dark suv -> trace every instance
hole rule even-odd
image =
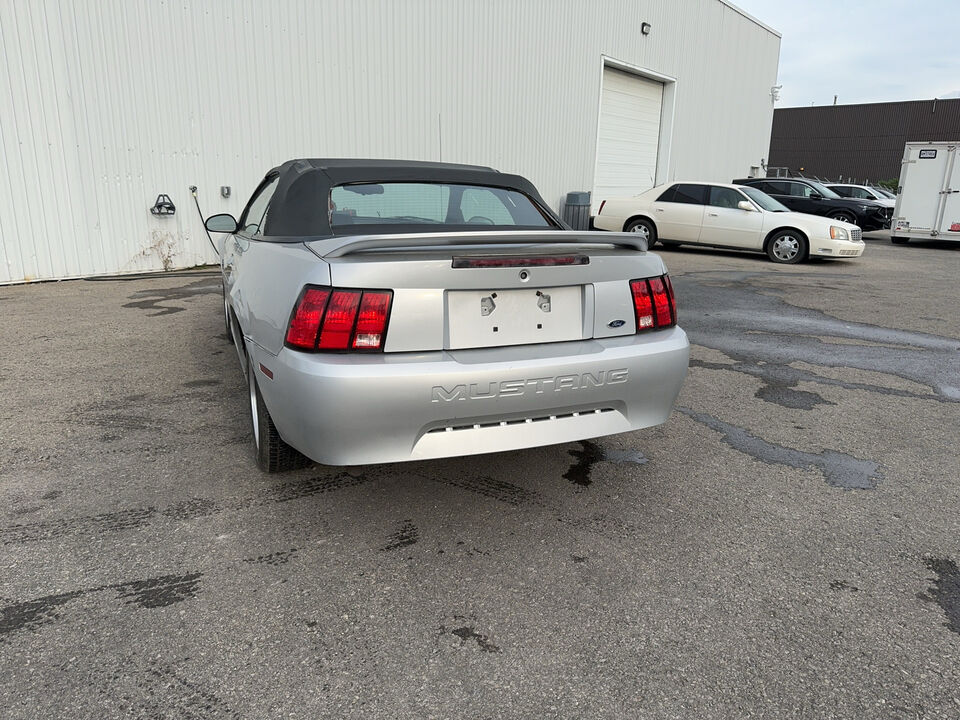
[[[893,209],[872,200],[844,198],[818,182],[804,178],[749,178],[733,180],[733,184],[752,186],[773,197],[792,211],[823,216],[855,224],[865,230],[889,228]]]

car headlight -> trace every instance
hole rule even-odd
[[[849,235],[848,231],[844,228],[836,226],[830,226],[830,237],[835,240],[849,240]]]
[[[862,213],[866,213],[876,209],[872,206],[866,205],[862,205],[858,207]]]

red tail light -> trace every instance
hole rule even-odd
[[[286,337],[286,345],[298,350],[317,351],[355,350],[360,351],[371,351],[382,350],[392,301],[392,292],[306,287],[303,292],[293,312]]]
[[[664,275],[658,277],[634,280],[630,282],[635,311],[637,333],[645,330],[670,327],[676,325],[676,309],[672,285],[668,276]]]
[[[387,323],[392,294],[388,292],[364,292],[361,300],[356,327],[351,345],[355,349],[375,349],[381,346]]]
[[[316,346],[318,330],[330,293],[329,289],[306,288],[302,294],[291,319],[286,338],[287,345],[295,348],[313,350]]]

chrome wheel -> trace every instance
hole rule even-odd
[[[655,226],[649,221],[645,219],[635,219],[624,227],[625,232],[638,235],[643,238],[647,247],[650,248],[654,246],[657,241],[657,236]]]
[[[260,441],[259,430],[260,426],[256,384],[252,362],[248,357],[248,381],[249,397],[252,425],[254,442],[257,449],[260,447]]]
[[[629,228],[628,232],[640,235],[642,237],[649,242],[650,238],[650,229],[644,223],[638,223],[633,225]]]
[[[771,250],[776,259],[782,262],[788,263],[794,260],[800,252],[801,248],[801,244],[800,239],[793,235],[785,234],[774,239],[771,246]]]

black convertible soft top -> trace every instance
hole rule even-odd
[[[429,182],[487,186],[519,191],[529,197],[560,227],[565,227],[543,200],[531,182],[521,176],[502,173],[488,167],[448,163],[398,160],[333,158],[335,159],[296,159],[288,161],[271,170],[266,177],[279,176],[263,231],[265,236],[329,236],[333,234],[329,223],[328,200],[330,189],[336,186],[354,183]]]

